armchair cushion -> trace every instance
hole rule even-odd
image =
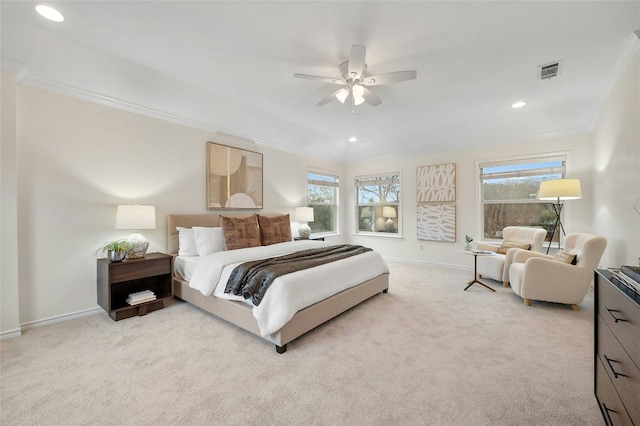
[[[497,253],[503,254],[507,254],[507,252],[510,248],[514,248],[526,250],[530,250],[531,244],[525,243],[523,243],[505,242],[497,249]]]
[[[557,252],[556,252],[554,256],[553,255],[553,260],[564,263],[569,264],[575,264],[576,260],[576,255],[561,250]]]

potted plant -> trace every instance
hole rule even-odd
[[[100,253],[104,253],[108,259],[112,262],[120,262],[125,258],[127,250],[131,248],[130,243],[126,240],[113,240],[103,244],[102,246],[98,248],[94,254],[96,256]]]
[[[465,247],[464,245],[465,250],[470,250],[471,248],[471,242],[473,241],[473,237],[469,235],[465,235]]]

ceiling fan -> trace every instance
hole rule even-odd
[[[365,73],[367,66],[365,62],[366,50],[365,46],[353,44],[351,49],[349,60],[341,64],[339,67],[341,78],[334,78],[295,73],[293,77],[325,82],[338,85],[343,86],[320,101],[316,106],[323,106],[335,99],[344,104],[349,99],[354,105],[359,105],[365,102],[373,106],[380,105],[382,102],[379,97],[367,87],[395,83],[409,80],[416,79],[417,75],[417,70],[409,70],[393,72],[371,76],[366,76]]]

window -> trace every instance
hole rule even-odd
[[[309,207],[312,207],[314,211],[314,221],[308,224],[313,233],[337,233],[338,201],[339,177],[313,172],[308,172],[307,176],[308,180],[307,184],[308,202]]]
[[[564,155],[485,163],[480,164],[480,175],[482,218],[482,234],[484,239],[502,239],[502,229],[507,226],[541,226],[546,229],[549,237],[554,225],[556,216],[551,202],[537,200],[537,194],[540,182],[546,180],[564,178],[566,169],[566,159]],[[559,237],[559,232],[555,232],[554,241]]]
[[[400,224],[400,214],[399,210],[400,194],[400,176],[398,172],[367,176],[355,177],[355,181],[357,196],[357,213],[358,233],[371,232],[384,232],[394,234],[399,234]]]

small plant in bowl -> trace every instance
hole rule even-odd
[[[471,248],[471,242],[473,242],[473,237],[469,235],[465,235],[465,250],[470,250]]]
[[[98,248],[94,254],[95,255],[102,253],[106,254],[106,257],[112,262],[117,262],[121,261],[125,258],[127,250],[129,250],[131,247],[130,243],[126,240],[113,240],[103,244],[102,246]]]

